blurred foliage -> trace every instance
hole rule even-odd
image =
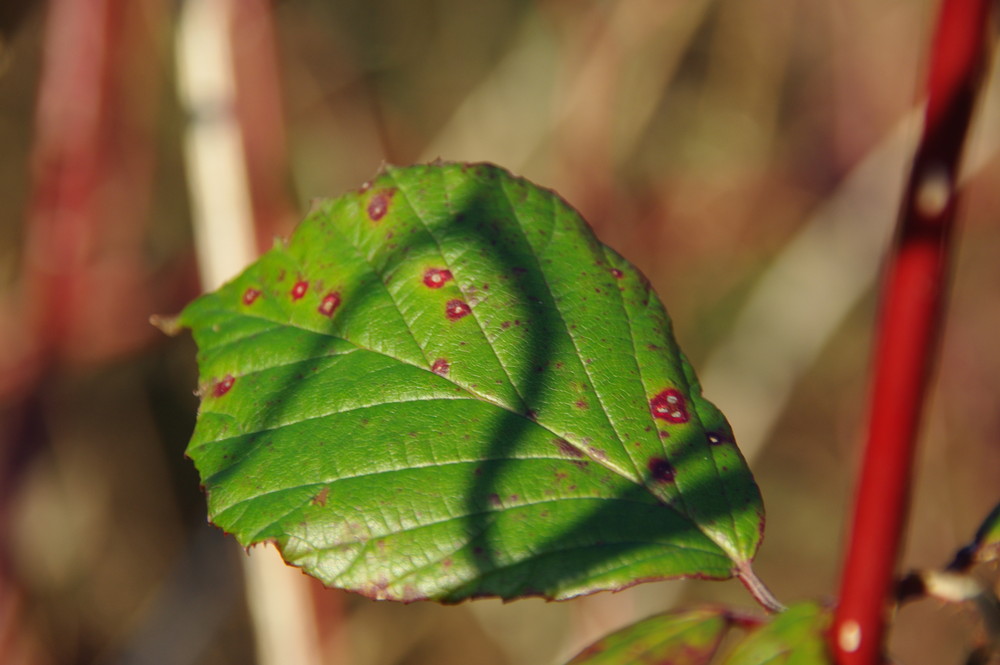
[[[760,274],[862,158],[884,140],[911,106],[934,2],[927,0],[551,0],[468,3],[457,0],[284,0],[273,3],[289,154],[288,195],[301,212],[311,199],[358,187],[386,161],[401,164],[431,159],[493,161],[560,192],[591,222],[600,236],[648,274],[671,313],[680,342],[698,368],[725,334]],[[19,640],[34,645],[34,663],[247,663],[253,659],[235,544],[207,528],[194,471],[181,455],[193,424],[195,373],[191,340],[135,333],[150,313],[174,313],[197,292],[182,155],[183,116],[175,100],[171,38],[177,2],[135,0],[131,17],[153,55],[122,60],[140,71],[126,98],[140,110],[139,132],[151,145],[149,192],[138,246],[107,243],[84,249],[105,256],[128,250],[141,267],[142,284],[101,317],[80,348],[52,359],[31,380],[2,375],[26,346],[23,312],[36,100],[43,61],[44,2],[0,3],[0,333],[0,490],[0,584],[21,618]],[[904,568],[941,565],[993,503],[1000,470],[1000,355],[994,350],[1000,310],[990,306],[1000,285],[997,161],[994,157],[972,175],[964,204],[963,239],[935,390],[926,427]],[[768,530],[756,568],[784,601],[832,594],[865,400],[868,341],[875,299],[869,297],[840,326],[820,356],[802,375],[765,451],[752,463],[768,508]],[[358,664],[551,663],[610,630],[675,603],[675,596],[750,604],[738,583],[663,584],[563,604],[483,602],[454,607],[388,605],[343,595],[327,635],[345,662]],[[967,636],[962,617],[920,603],[901,611],[892,647],[900,662],[956,662]],[[838,283],[815,284],[817,300],[827,298]],[[78,297],[102,295],[99,282]],[[268,232],[288,233],[291,219]]]

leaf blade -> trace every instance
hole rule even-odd
[[[807,602],[791,606],[767,624],[753,631],[740,641],[722,661],[722,665],[776,665],[780,663],[788,665],[831,665],[833,661],[828,649],[825,636],[831,620],[830,611],[816,604]]]
[[[589,646],[566,664],[569,665],[623,665],[671,663],[677,665],[708,665],[730,626],[730,622],[724,610],[709,608],[698,608],[689,610],[680,610],[650,617],[612,633]]]
[[[595,238],[580,217],[557,196],[490,165],[443,165],[388,170],[365,189],[324,204],[310,215],[288,243],[280,244],[232,282],[194,302],[178,317],[198,341],[202,407],[189,450],[208,490],[211,520],[246,544],[275,540],[287,559],[328,583],[380,597],[458,600],[474,595],[567,597],[603,588],[620,588],[647,578],[686,576],[728,577],[734,562],[749,561],[759,543],[762,518],[759,496],[721,413],[701,397],[694,374],[676,346],[665,311],[640,273]],[[656,416],[654,400],[675,398],[677,415]],[[557,563],[568,552],[577,570],[564,574]],[[434,561],[413,553],[437,552]]]

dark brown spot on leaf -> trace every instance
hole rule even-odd
[[[730,442],[727,436],[719,434],[715,432],[708,432],[706,436],[707,440],[710,445],[721,445]]]
[[[668,460],[656,457],[649,460],[648,467],[651,477],[658,482],[666,483],[674,481],[675,475],[675,470]]]
[[[561,438],[560,438],[552,440],[560,451],[569,456],[578,458],[583,457],[583,453],[581,451],[566,440]]]

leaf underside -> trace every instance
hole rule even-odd
[[[387,169],[363,189],[316,206],[287,243],[280,243],[233,281],[188,305],[176,323],[192,329],[199,348],[201,409],[189,450],[208,493],[210,520],[245,544],[274,541],[286,560],[328,584],[381,599],[458,601],[475,596],[563,598],[650,580],[686,576],[728,578],[734,565],[753,559],[762,534],[763,514],[759,493],[721,413],[703,397],[694,373],[676,345],[665,310],[640,272],[596,239],[582,218],[558,196],[491,165],[438,164]]]
[[[978,562],[983,563],[1000,560],[1000,503],[993,509],[977,530],[972,546],[973,559]]]
[[[705,665],[709,663],[730,626],[730,622],[724,610],[708,608],[671,612],[651,617],[626,627],[592,644],[566,664],[569,665],[658,665],[662,664]]]
[[[723,659],[722,665],[832,665],[833,661],[827,647],[825,635],[830,623],[830,612],[814,603],[802,603],[790,607],[776,617],[768,624],[750,633]]]

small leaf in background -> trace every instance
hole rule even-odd
[[[803,603],[792,606],[777,616],[769,623],[748,634],[722,661],[723,665],[828,665],[833,663],[827,648],[825,634],[831,620],[829,611],[813,603]]]
[[[567,665],[659,665],[668,663],[672,665],[703,665],[709,663],[730,626],[730,622],[725,611],[717,608],[701,608],[689,610],[681,610],[653,616],[617,631],[592,644],[570,661]]]
[[[192,303],[175,323],[192,329],[199,348],[201,409],[189,450],[207,491],[210,519],[245,545],[275,541],[286,560],[325,582],[379,599],[457,601],[474,596],[562,598],[674,576],[727,577],[754,557],[764,523],[760,496],[723,415],[703,397],[694,372],[677,347],[666,312],[642,274],[597,240],[581,217],[558,196],[491,165],[437,164],[387,170],[362,189],[316,207],[287,243],[280,243],[233,281]]]
[[[977,531],[972,545],[974,550],[973,558],[976,562],[982,563],[1000,560],[1000,504],[998,504],[985,519]]]

